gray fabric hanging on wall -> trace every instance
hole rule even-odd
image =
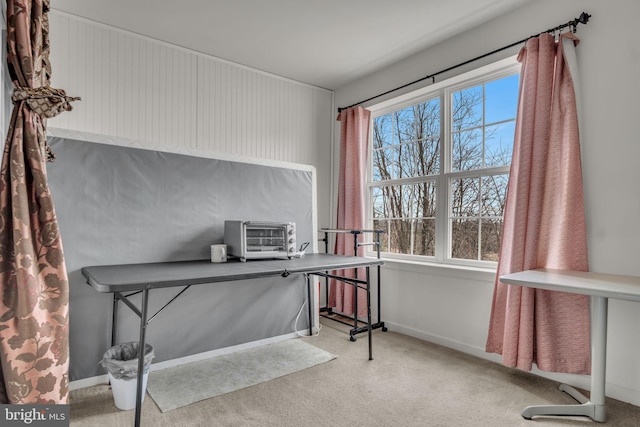
[[[48,140],[57,157],[56,162],[48,166],[48,175],[62,235],[70,284],[70,321],[71,381],[105,373],[98,363],[110,343],[112,294],[99,294],[89,286],[79,271],[83,266],[209,259],[211,243],[223,243],[224,219],[296,222],[298,243],[314,241],[313,171],[260,165],[54,137]],[[291,324],[306,297],[303,277],[293,275],[287,278],[248,280],[192,287],[151,322],[147,330],[147,340],[155,348],[156,362],[291,333]],[[124,307],[120,311],[118,342],[137,340],[139,319]],[[173,297],[180,289],[157,289],[150,294],[150,311],[155,312]],[[299,330],[308,326],[304,315],[298,326]]]

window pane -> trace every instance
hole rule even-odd
[[[417,175],[417,169],[419,162],[420,155],[419,148],[415,142],[400,145],[397,152],[399,160],[398,165],[399,173],[399,177],[413,177]]]
[[[394,113],[394,116],[399,136],[398,142],[408,142],[427,139],[440,136],[440,99],[436,98],[423,103],[405,108]]]
[[[440,138],[435,138],[418,142],[420,154],[418,169],[418,176],[426,176],[440,174]]]
[[[451,257],[454,258],[474,260],[478,260],[478,220],[472,219],[458,219],[452,221],[451,233],[452,231],[451,240],[452,244],[451,253]]]
[[[452,154],[451,167],[452,171],[463,171],[477,169],[482,167],[483,158],[482,139],[482,129],[474,129],[474,130],[455,133],[452,136]]]
[[[373,148],[376,149],[392,145],[393,141],[393,133],[391,119],[391,115],[387,115],[375,118],[373,122]]]
[[[480,85],[452,93],[452,131],[456,131],[473,128],[482,125],[483,121],[482,114],[483,89],[481,85]]]
[[[403,144],[401,145],[397,145],[393,147],[394,151],[394,155],[395,163],[393,167],[394,178],[401,178],[412,177],[411,172],[412,168],[410,164],[406,164],[408,160],[411,164],[413,161],[410,157],[410,153],[411,149],[408,145]]]
[[[434,175],[439,173],[440,160],[439,147],[440,149],[439,140],[421,140],[403,144],[395,148],[395,154],[398,160],[396,167],[387,167],[387,171],[391,173],[395,173],[394,178],[404,178]]]
[[[384,206],[384,213],[386,218],[412,218],[416,210],[417,196],[418,198],[417,190],[414,185],[397,185],[395,186],[388,186],[376,188],[373,193],[374,201],[377,207]]]
[[[472,216],[476,217],[479,216],[479,178],[465,178],[463,179],[453,179],[451,182],[451,213],[453,218]]]
[[[485,111],[486,117],[485,121],[487,124],[512,119],[516,116],[516,112],[518,99],[519,81],[519,75],[517,74],[489,82],[485,86]]]
[[[485,132],[485,167],[507,166],[511,163],[515,129],[515,121],[510,121],[495,125],[486,127]]]
[[[397,187],[399,196],[396,201],[401,208],[396,216],[396,217],[400,218],[414,218],[416,211],[416,206],[417,198],[416,189],[414,185],[402,185]]]
[[[382,181],[397,178],[399,174],[398,168],[398,164],[396,155],[397,153],[394,147],[386,148],[373,151],[373,181]]]
[[[380,234],[380,252],[390,252],[389,247],[389,221],[385,220],[374,220],[373,225],[374,229],[380,229],[386,232]]]
[[[394,113],[394,124],[397,130],[396,133],[397,139],[394,144],[397,144],[405,142],[409,142],[415,140],[415,120],[416,122],[415,113],[413,107],[409,107],[395,112]]]
[[[389,247],[388,251],[392,253],[406,254],[410,254],[412,220],[389,220],[389,228],[390,232],[389,239]]]
[[[413,254],[427,256],[435,256],[435,219],[419,219],[415,221],[414,234],[414,241]]]
[[[502,232],[502,227],[503,223],[502,219],[490,219],[488,220],[482,220],[481,227],[481,259],[485,261],[491,261],[498,262],[499,254]]]
[[[419,158],[415,176],[426,176],[440,173],[440,128],[441,118],[440,99],[436,98],[424,103],[419,104],[415,107],[416,117],[416,138]]]
[[[379,181],[433,175],[440,173],[440,127],[441,119],[440,98],[435,98],[416,105],[404,108],[387,115],[374,118],[373,123],[373,168],[372,173],[373,181]]]
[[[506,193],[508,182],[508,174],[501,174],[503,175],[482,176],[482,198],[481,214],[485,217],[497,217],[502,218],[504,211]]]
[[[380,181],[392,179],[398,176],[397,165],[397,161],[396,152],[393,145],[394,139],[393,134],[392,115],[386,115],[373,119],[373,165],[372,176],[374,181]]]
[[[437,194],[435,180],[421,183],[372,188],[373,224],[375,228],[384,228],[387,232],[386,243],[381,247],[381,251],[405,254],[428,255],[432,257],[435,253],[435,230],[436,198]]]
[[[373,210],[372,209],[373,218],[387,218],[388,216],[387,208],[384,197],[382,189],[378,187],[374,187],[371,191],[372,191],[371,197]]]
[[[436,218],[436,207],[437,189],[435,181],[429,181],[415,185],[417,194],[416,213],[417,218]]]
[[[426,139],[439,138],[440,134],[440,125],[441,121],[440,119],[441,111],[439,98],[436,98],[416,106],[417,115],[419,118],[418,123],[420,128],[418,132],[420,139]]]

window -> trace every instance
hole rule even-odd
[[[502,228],[504,205],[515,130],[515,121],[519,82],[518,65],[512,60],[441,83],[372,108],[368,222],[372,227],[383,229],[381,252],[387,257],[473,265],[493,265],[498,259]]]

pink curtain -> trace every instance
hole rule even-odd
[[[364,229],[365,223],[366,184],[367,159],[370,121],[370,111],[360,107],[354,107],[340,112],[337,120],[340,121],[341,131],[340,159],[337,216],[337,229]],[[367,316],[366,292],[360,288],[356,291],[353,286],[334,281],[331,281],[328,305],[337,311],[349,315],[353,315],[355,299],[357,294],[358,316]],[[354,256],[353,234],[337,234],[334,253]],[[339,273],[347,277],[354,277],[354,270]],[[359,278],[364,278],[364,269],[360,269],[357,273]],[[363,255],[361,247],[357,255]]]
[[[49,8],[49,0],[7,0],[7,38],[9,70],[15,87],[12,97],[14,106],[3,155],[0,173],[0,292],[2,299],[0,306],[0,404],[64,404],[68,402],[68,282],[61,241],[53,203],[47,182],[45,161],[54,158],[46,143],[45,131],[46,119],[71,108],[69,102],[78,99],[67,97],[63,90],[49,88],[49,44],[47,15]]]
[[[505,285],[498,280],[501,275],[536,268],[566,269],[588,271],[588,259],[576,98],[571,71],[566,63],[565,49],[574,49],[578,42],[573,35],[563,34],[557,43],[551,35],[545,34],[528,41],[518,57],[522,65],[520,95],[517,116],[515,142],[506,202],[503,237],[494,293],[486,351],[501,354],[505,365],[531,371],[533,362],[543,371],[589,374],[590,368],[590,342],[589,301],[587,296]]]

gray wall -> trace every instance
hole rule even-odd
[[[70,319],[71,381],[104,373],[98,363],[110,342],[112,295],[99,293],[88,286],[80,271],[83,266],[206,259],[210,258],[210,244],[222,243],[224,219],[234,219],[296,222],[299,243],[315,240],[313,168],[296,169],[246,163],[54,137],[48,140],[58,159],[48,166],[48,175],[61,231],[70,283]],[[147,330],[148,342],[154,346],[157,362],[294,332],[292,322],[306,297],[305,281],[299,276],[291,276],[286,279],[276,278],[194,286],[153,320]],[[120,342],[137,340],[139,323],[137,317],[121,304],[118,333]],[[172,298],[180,289],[152,290],[150,294],[151,314]],[[308,326],[303,315],[297,329],[302,330]]]

